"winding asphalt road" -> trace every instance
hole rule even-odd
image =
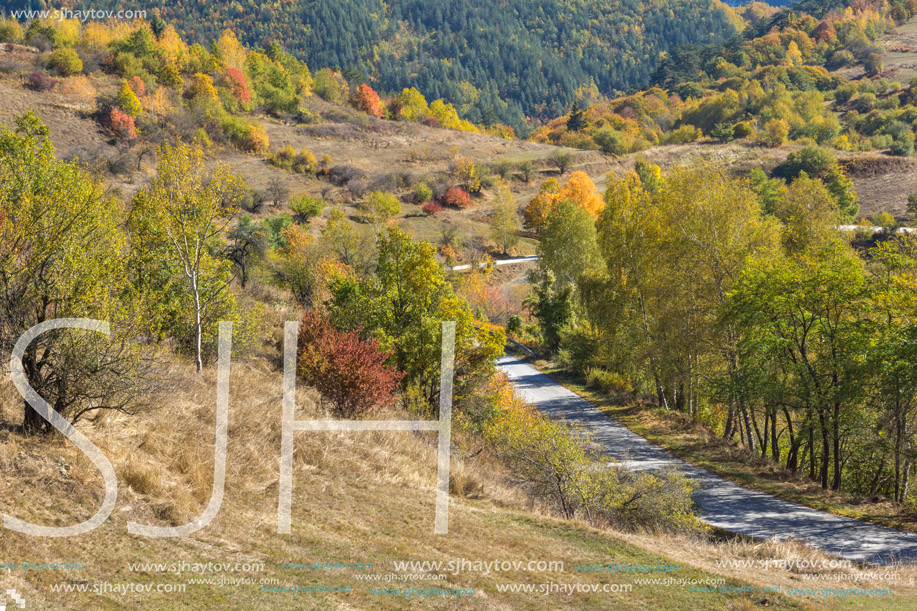
[[[901,531],[823,512],[744,487],[670,455],[667,451],[631,431],[584,399],[559,384],[527,363],[509,355],[498,360],[498,367],[505,372],[514,383],[518,394],[547,415],[563,419],[584,429],[607,453],[630,468],[654,470],[674,466],[702,485],[694,496],[702,520],[713,526],[761,539],[796,539],[820,548],[827,552],[847,559],[875,563],[884,563],[898,559],[912,562],[917,561],[917,533]]]

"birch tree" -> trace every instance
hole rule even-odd
[[[153,273],[160,284],[171,285],[156,287],[162,291],[177,291],[182,311],[178,315],[190,322],[193,351],[198,372],[203,368],[205,326],[214,321],[214,315],[225,309],[226,302],[233,300],[229,287],[232,277],[230,262],[219,257],[221,240],[233,221],[244,189],[241,179],[231,174],[227,165],[220,163],[212,173],[207,171],[202,151],[184,144],[162,146],[158,152],[159,161],[156,176],[149,187],[136,195],[132,215],[132,227],[137,238],[144,238],[151,253],[140,254],[156,260],[146,262],[156,269]],[[171,277],[170,271],[176,271],[181,281]]]
[[[518,214],[518,207],[514,196],[507,183],[501,180],[495,187],[495,201],[490,220],[491,236],[505,257],[509,248],[515,246],[518,242],[520,226]]]

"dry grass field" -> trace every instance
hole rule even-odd
[[[203,609],[207,608],[396,609],[409,604],[402,597],[372,593],[378,587],[474,589],[474,597],[429,597],[419,604],[428,609],[553,609],[558,607],[608,609],[841,609],[876,608],[874,599],[784,595],[788,588],[837,587],[837,579],[852,580],[841,587],[892,587],[895,595],[882,598],[883,609],[907,609],[917,593],[914,568],[895,568],[892,584],[872,577],[868,567],[810,571],[753,568],[761,560],[829,562],[820,554],[794,544],[689,538],[595,530],[583,524],[555,519],[533,504],[494,460],[459,431],[453,449],[449,535],[432,535],[436,443],[431,433],[297,433],[295,445],[292,535],[276,534],[281,398],[278,346],[270,345],[259,354],[233,359],[226,492],[221,512],[210,526],[191,536],[174,539],[151,539],[127,535],[125,522],[178,526],[197,516],[209,500],[212,477],[216,371],[211,367],[198,376],[189,363],[168,362],[161,373],[171,383],[153,410],[134,417],[104,414],[79,427],[111,458],[120,479],[119,501],[109,521],[90,534],[64,539],[37,539],[6,531],[0,538],[0,558],[5,563],[84,563],[82,568],[65,570],[0,570],[0,588],[14,588],[27,599],[29,609],[94,608]],[[8,426],[0,433],[0,512],[47,525],[67,525],[93,514],[102,497],[101,479],[86,458],[66,441],[45,442],[23,436]],[[409,583],[366,582],[365,574],[406,574],[395,567],[395,561],[450,561],[563,561],[563,570],[436,573],[428,570]],[[551,594],[498,591],[503,584],[628,584],[631,592]],[[784,592],[693,592],[688,586],[637,583],[641,577],[665,577],[737,587],[780,589]],[[239,563],[238,571],[208,574],[130,567],[133,563]],[[618,574],[578,571],[575,565],[679,565],[667,574]],[[184,585],[184,593],[91,592],[107,584]],[[297,396],[297,419],[328,418],[312,390],[299,388]],[[3,382],[2,422],[16,423],[22,410],[7,379]],[[284,563],[371,563],[372,569],[287,569]],[[264,582],[273,587],[341,587],[351,591],[304,593],[263,591]],[[397,409],[381,418],[409,418]],[[89,591],[54,592],[62,586]]]

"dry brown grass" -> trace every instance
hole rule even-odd
[[[286,596],[263,594],[256,589],[189,586],[188,598],[103,598],[87,594],[51,595],[49,585],[60,581],[185,582],[186,576],[126,573],[126,562],[223,561],[266,562],[267,574],[286,584],[313,582],[357,586],[351,573],[298,575],[278,569],[281,562],[307,560],[371,560],[384,572],[391,571],[390,559],[563,559],[570,566],[579,562],[678,562],[686,567],[680,577],[724,575],[738,583],[794,584],[788,571],[764,574],[717,567],[714,559],[786,554],[786,550],[662,536],[601,532],[580,523],[560,521],[539,511],[524,493],[508,484],[504,468],[482,451],[477,440],[456,430],[451,476],[450,536],[441,538],[431,536],[435,477],[435,434],[399,432],[297,433],[295,441],[293,536],[280,538],[275,531],[280,441],[281,374],[276,365],[276,345],[269,345],[264,355],[232,362],[227,484],[224,505],[214,524],[196,535],[176,540],[152,540],[127,536],[124,521],[178,526],[197,516],[208,502],[212,480],[216,371],[212,368],[197,376],[189,364],[171,363],[166,371],[175,388],[157,409],[132,418],[115,413],[80,425],[113,462],[120,479],[120,497],[114,516],[94,534],[70,540],[39,540],[13,534],[0,539],[0,557],[7,561],[87,561],[92,567],[75,575],[29,574],[0,576],[0,585],[23,590],[34,607],[120,608],[140,605],[149,608],[272,608],[292,602]],[[92,465],[66,441],[29,438],[9,430],[0,432],[0,510],[39,523],[65,525],[88,517],[101,500],[101,479]],[[636,588],[627,597],[577,596],[561,599],[541,595],[499,594],[495,583],[608,582],[608,575],[575,573],[569,568],[561,574],[449,575],[447,587],[475,587],[483,593],[472,601],[424,601],[423,607],[492,609],[573,607],[637,609],[747,608],[755,599],[710,597],[678,588]],[[323,596],[305,600],[306,608],[399,608],[404,601],[370,596],[367,588],[349,596]],[[327,418],[311,388],[297,388],[297,419]],[[21,408],[6,380],[0,383],[0,406],[6,420],[15,420]],[[788,608],[786,599],[770,598],[773,608]],[[395,410],[378,418],[408,418]]]
[[[19,76],[0,74],[0,125],[7,126],[12,125],[15,117],[33,110],[48,126],[59,157],[67,157],[78,153],[83,154],[87,151],[109,148],[106,143],[106,139],[102,131],[92,119],[83,115],[82,110],[75,105],[75,100],[55,91],[39,93],[23,88]]]
[[[90,78],[84,75],[77,75],[61,79],[55,88],[57,93],[67,101],[73,104],[82,111],[89,112],[94,112],[96,105],[96,100],[98,93]]]

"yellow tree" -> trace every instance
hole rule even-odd
[[[419,121],[429,114],[429,108],[426,99],[416,88],[406,88],[394,98],[393,104],[395,109],[393,112],[395,118],[410,121]]]
[[[763,259],[775,255],[778,248],[778,233],[775,223],[763,218],[758,197],[746,182],[733,179],[718,170],[703,168],[681,168],[667,176],[656,197],[669,237],[666,248],[669,261],[678,261],[667,269],[668,296],[665,315],[676,323],[668,328],[666,354],[674,360],[680,391],[676,402],[692,416],[699,401],[698,393],[703,381],[715,371],[724,371],[733,391],[720,399],[730,407],[724,429],[727,438],[733,434],[736,416],[741,417],[747,446],[754,450],[757,438],[763,442],[776,411],[765,412],[764,433],[760,432],[754,413],[744,396],[734,391],[741,373],[737,346],[740,338],[734,326],[722,323],[719,319],[729,294],[750,259]]]
[[[552,178],[542,184],[540,190],[525,209],[523,215],[526,226],[537,229],[543,227],[545,222],[553,207],[556,201],[556,196],[560,190],[560,186],[556,178]]]
[[[659,340],[664,334],[664,322],[659,311],[667,289],[667,264],[669,260],[664,249],[666,239],[664,218],[649,192],[645,191],[637,174],[633,172],[622,178],[610,175],[605,197],[605,205],[597,223],[598,241],[608,274],[608,291],[611,301],[623,301],[628,320],[633,320],[639,330],[633,348],[634,360],[647,362],[659,405],[668,409],[669,405],[658,347]],[[606,320],[606,325],[616,326],[616,320]],[[618,333],[616,327],[608,330],[611,335]]]
[[[238,40],[232,30],[225,29],[216,43],[217,57],[224,68],[231,67],[242,69],[245,67],[246,63],[247,52],[243,46]]]
[[[543,184],[538,194],[531,200],[529,205],[524,212],[524,218],[527,226],[539,229],[543,227],[549,215],[559,201],[569,201],[589,213],[592,218],[596,219],[605,205],[601,195],[597,191],[595,185],[586,173],[581,171],[577,171],[572,173],[562,188],[556,179],[550,179]]]
[[[570,176],[567,182],[555,197],[555,201],[570,201],[586,211],[595,219],[599,214],[604,206],[604,202],[601,196],[597,191],[595,185],[586,173],[581,171],[575,171]]]
[[[206,172],[202,150],[183,144],[173,146],[165,145],[158,150],[159,161],[156,176],[149,187],[135,197],[132,224],[137,238],[160,247],[157,252],[162,258],[157,265],[176,268],[183,278],[181,289],[189,304],[195,358],[198,372],[203,369],[203,342],[205,327],[213,313],[225,308],[226,300],[232,298],[228,288],[232,277],[230,262],[216,257],[212,252],[234,217],[243,189],[242,180],[231,174],[227,165],[221,163],[213,173]]]
[[[495,185],[495,201],[490,221],[491,235],[494,240],[502,249],[502,254],[506,255],[508,249],[517,243],[519,230],[518,207],[514,196],[508,184],[499,178]]]
[[[169,24],[158,39],[158,45],[169,63],[179,69],[183,68],[188,60],[188,46],[176,31],[173,25]]]

